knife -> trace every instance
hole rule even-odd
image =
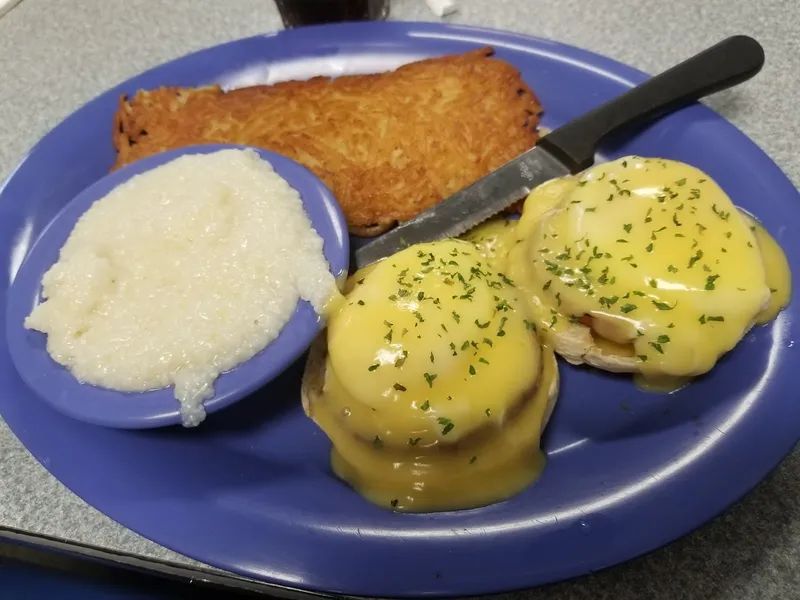
[[[644,124],[706,96],[750,79],[760,71],[764,63],[764,50],[757,41],[747,36],[737,35],[724,40],[542,137],[534,147],[498,169],[415,217],[357,249],[354,254],[354,266],[359,269],[398,252],[411,245],[459,236],[525,197],[532,189],[548,180],[577,173],[592,165],[597,146],[605,137],[624,127]]]

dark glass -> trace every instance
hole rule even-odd
[[[274,0],[277,6],[286,28],[291,28],[300,26],[347,21],[377,20],[386,18],[389,12],[390,0]]]

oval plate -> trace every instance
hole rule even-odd
[[[47,352],[47,335],[25,328],[23,322],[34,306],[40,301],[42,276],[58,260],[60,251],[78,220],[94,203],[131,178],[185,155],[209,154],[224,149],[245,149],[250,147],[227,144],[207,144],[164,152],[147,157],[107,175],[81,192],[61,210],[29,249],[9,291],[6,304],[6,338],[13,362],[25,382],[46,401],[64,414],[91,424],[128,429],[152,428],[181,423],[180,406],[174,395],[174,386],[137,393],[125,393],[81,383],[65,368],[53,360]],[[207,413],[211,414],[232,404],[271,381],[306,351],[324,324],[308,302],[299,300],[293,315],[277,337],[263,350],[234,369],[219,376],[214,383],[214,396],[203,404]],[[313,227],[324,241],[324,254],[336,279],[346,276],[349,265],[349,242],[344,215],[329,189],[310,171],[291,159],[263,149],[251,148],[299,193]]]
[[[396,515],[368,504],[330,474],[327,439],[301,411],[298,391],[302,360],[264,389],[209,419],[197,430],[114,431],[67,419],[36,398],[16,374],[6,348],[0,349],[0,412],[28,449],[74,492],[118,522],[180,553],[255,579],[298,588],[371,596],[472,595],[529,587],[601,569],[659,547],[706,522],[751,489],[795,446],[800,432],[800,403],[796,402],[796,302],[771,326],[755,330],[709,375],[670,397],[640,393],[629,380],[562,364],[562,394],[543,444],[550,460],[540,481],[512,500],[482,509],[431,515]],[[42,230],[68,199],[107,172],[113,161],[110,126],[119,94],[162,85],[245,84],[311,75],[383,70],[420,57],[462,52],[487,44],[519,68],[546,108],[545,127],[557,126],[645,79],[643,73],[594,54],[552,42],[507,33],[454,26],[388,22],[306,28],[238,41],[193,54],[146,72],[88,103],[47,135],[22,162],[0,194],[0,253],[12,274]],[[697,104],[668,117],[624,142],[602,149],[608,158],[635,153],[682,160],[709,172],[737,203],[757,215],[783,246],[794,269],[800,268],[800,239],[787,226],[800,221],[800,196],[777,166],[747,137],[711,110]]]

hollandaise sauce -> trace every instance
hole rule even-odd
[[[552,349],[542,347],[524,310],[524,302],[512,280],[468,241],[451,240],[411,247],[352,277],[345,302],[329,320],[324,375],[318,393],[314,394],[306,410],[332,440],[332,465],[335,473],[374,504],[399,511],[434,511],[475,507],[502,500],[522,490],[536,478],[545,462],[538,443],[558,390],[557,367]]]
[[[756,325],[763,325],[775,319],[783,308],[787,306],[791,300],[792,284],[791,271],[786,257],[783,251],[776,241],[769,233],[755,218],[748,214],[742,213],[743,217],[754,234],[765,265],[766,282],[770,290],[770,299],[768,304],[756,318]]]
[[[720,356],[732,349],[752,326],[773,320],[791,299],[791,272],[782,248],[754,218],[736,208],[721,188],[705,173],[676,161],[631,156],[594,167],[579,175],[547,182],[528,195],[520,220],[495,219],[470,232],[464,239],[413,246],[350,277],[341,297],[330,305],[327,335],[311,392],[303,391],[307,410],[332,441],[332,467],[336,474],[374,504],[399,511],[435,511],[476,507],[508,498],[535,481],[544,465],[539,441],[557,396],[559,380],[555,355],[609,371],[633,373],[638,384],[648,390],[670,391],[713,368]]]
[[[788,264],[780,247],[762,226],[736,208],[720,187],[704,173],[679,161],[628,157],[597,166],[579,175],[549,182],[530,193],[517,226],[508,227],[492,222],[469,234],[484,254],[497,254],[495,248],[507,249],[507,265],[502,266],[524,291],[530,316],[547,342],[572,363],[586,362],[607,370],[640,373],[644,385],[669,389],[711,369],[721,355],[733,348],[752,325],[771,321],[790,300],[791,280]],[[502,265],[502,256],[493,256],[496,263]]]

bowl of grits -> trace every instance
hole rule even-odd
[[[109,427],[135,429],[180,424],[190,427],[200,424],[208,414],[229,406],[272,380],[303,354],[324,325],[326,313],[340,296],[336,284],[348,271],[349,245],[345,220],[336,200],[320,179],[294,161],[266,150],[234,145],[208,145],[180,149],[151,156],[105,176],[70,201],[32,245],[14,278],[7,305],[7,344],[16,367],[26,384],[55,409],[81,421]]]

